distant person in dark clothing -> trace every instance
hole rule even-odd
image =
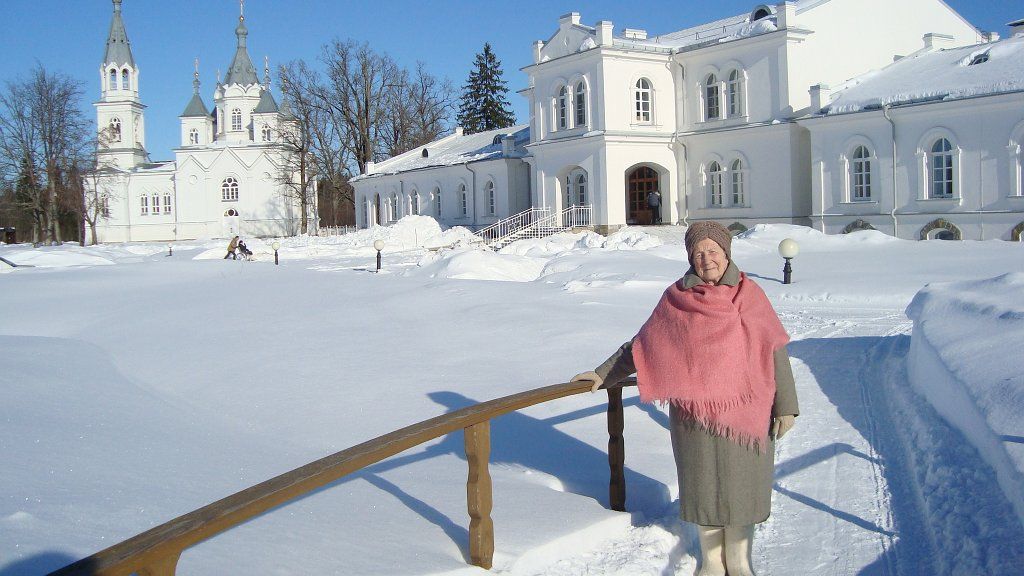
[[[661,207],[661,194],[657,191],[650,191],[647,197],[647,204],[652,213],[652,224],[662,224]]]
[[[252,255],[252,251],[245,245],[244,241],[240,240],[239,241],[237,246],[237,250],[245,260],[250,260]]]

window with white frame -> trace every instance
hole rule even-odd
[[[272,131],[269,125],[264,124],[261,131],[262,141],[265,142],[270,142],[272,139]]]
[[[574,199],[573,197],[574,203],[581,206],[585,206],[587,203],[587,177],[585,173],[577,174],[573,183]]]
[[[459,195],[460,201],[461,215],[464,217],[468,216],[468,195],[466,190],[466,186],[463,184],[459,186]]]
[[[872,197],[871,164],[872,153],[867,146],[859,145],[854,150],[852,156],[852,162],[850,165],[850,201],[870,201]]]
[[[735,159],[730,166],[731,202],[732,206],[745,206],[745,170],[741,159]]]
[[[412,204],[411,209],[413,215],[419,215],[420,211],[420,196],[418,191],[414,191],[411,200]]]
[[[142,195],[144,196],[140,196],[140,214],[144,216],[148,215],[149,211],[148,196]]]
[[[724,172],[721,165],[717,161],[713,161],[708,165],[707,172],[707,183],[710,205],[712,206],[719,207],[724,205],[723,183],[724,177]]]
[[[488,200],[488,214],[492,216],[496,214],[496,196],[494,183],[492,181],[488,181],[485,186],[486,191]]]
[[[561,86],[558,93],[557,104],[557,124],[559,131],[568,128],[568,114],[569,98],[568,91],[566,86]]]
[[[586,102],[585,85],[582,80],[576,84],[575,91],[575,126],[586,126]]]
[[[931,147],[929,155],[929,198],[954,198],[954,159],[953,148],[949,140],[945,138],[938,138]]]
[[[441,191],[439,187],[435,187],[433,195],[434,194],[436,215],[439,219],[442,215],[442,200]]]
[[[652,97],[652,84],[647,78],[641,78],[635,83],[634,106],[634,121],[638,123],[650,123],[652,120],[652,110],[653,106]]]
[[[110,130],[110,138],[111,142],[121,142],[122,136],[121,120],[117,117],[112,117],[109,124]]]
[[[362,203],[362,208],[361,212],[362,214],[365,226],[368,227],[371,223],[369,211],[369,203],[367,198],[363,196]]]
[[[122,70],[122,89],[126,90],[130,90],[131,83],[130,80],[130,71],[126,68]]]
[[[730,117],[740,116],[744,115],[743,86],[743,74],[739,69],[734,69],[729,74],[726,87],[727,95],[727,112]]]
[[[242,111],[238,108],[234,108],[231,113],[231,131],[242,131]]]
[[[719,119],[721,114],[719,85],[715,74],[709,74],[705,80],[704,94],[705,96],[705,112],[706,120]]]
[[[233,177],[227,177],[222,182],[222,202],[238,201],[239,197],[239,185],[237,179]]]
[[[200,135],[198,129],[192,128],[189,133],[189,143],[192,145],[196,145],[200,143]]]
[[[151,203],[152,215],[160,215],[160,196],[155,193],[152,197]]]
[[[171,194],[164,194],[164,206],[163,210],[164,214],[171,214]]]
[[[109,218],[111,215],[109,197],[103,197],[100,201],[101,211],[101,215],[106,218]]]
[[[117,90],[117,85],[118,73],[115,68],[110,68],[108,78],[109,90]]]

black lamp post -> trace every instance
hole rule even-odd
[[[279,265],[279,260],[278,251],[280,247],[280,243],[277,241],[272,242],[272,247],[274,251],[275,261],[275,265]]]
[[[783,270],[784,277],[783,284],[790,284],[792,272],[791,260],[798,254],[799,250],[798,244],[794,240],[787,238],[780,242],[778,249],[779,254],[785,259],[785,264]]]
[[[376,272],[380,273],[382,261],[382,256],[381,252],[385,245],[385,241],[379,239],[374,241],[373,246],[377,252],[376,261]]]
[[[167,255],[168,257],[173,256],[173,245],[170,243],[168,243],[168,253]]]

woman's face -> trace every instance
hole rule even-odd
[[[707,284],[717,284],[724,274],[728,265],[728,260],[722,248],[713,239],[705,238],[696,244],[690,256],[694,268],[698,276]]]

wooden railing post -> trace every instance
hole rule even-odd
[[[607,389],[608,396],[607,423],[609,436],[608,447],[608,458],[610,469],[609,496],[610,509],[618,511],[625,511],[626,488],[624,474],[624,441],[623,437],[624,423],[622,396],[622,387],[615,386]]]
[[[467,487],[468,512],[471,519],[469,528],[470,548],[470,559],[473,564],[489,570],[492,566],[494,547],[493,522],[490,515],[492,507],[492,485],[488,467],[490,448],[490,435],[489,420],[464,428],[465,448],[469,469]]]

